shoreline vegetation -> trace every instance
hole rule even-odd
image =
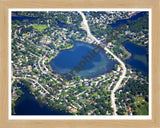
[[[13,81],[15,82],[12,84],[16,85],[14,87],[16,88],[13,88],[13,92],[11,93],[13,93],[12,98],[11,104],[12,104],[11,108],[12,110],[12,114],[17,114],[15,112],[15,108],[16,104],[15,103],[21,96],[22,94],[23,96],[23,93],[21,89],[19,89],[21,88],[17,86],[18,82]]]
[[[127,57],[123,58],[124,61],[128,59],[132,56],[132,54],[126,50],[124,46],[120,46],[120,49],[124,51],[127,55]]]
[[[48,63],[53,59],[59,54],[59,51],[57,51],[55,55],[50,57],[49,59],[48,57]]]
[[[54,106],[50,106],[47,101],[45,101],[39,97],[37,95],[36,97],[36,92],[33,91],[33,87],[32,89],[28,86],[26,86],[23,82],[19,81],[20,82],[16,82],[16,84],[21,84],[19,85],[23,86],[24,90],[25,88],[27,92],[28,93],[33,96],[35,100],[37,100],[40,107],[45,106],[43,105],[47,105],[48,109],[52,111],[52,109],[55,109],[57,111],[71,115],[71,113],[66,113],[68,112],[62,109],[60,109]],[[12,111],[12,115],[16,115],[15,110],[15,108],[16,104],[15,104],[16,102],[17,103],[19,98],[21,98],[21,96],[25,93],[20,89],[23,87],[19,87],[21,92],[23,93],[13,102],[15,102],[14,105],[13,107],[12,105],[12,110],[13,110],[15,111]]]
[[[66,48],[64,48],[57,50],[55,55],[50,57],[49,59],[48,57],[48,63],[57,56],[60,52],[61,51],[73,48],[75,46],[73,45],[70,46]]]

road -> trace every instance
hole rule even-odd
[[[47,74],[47,72],[43,71],[42,66],[41,68],[40,62],[44,57],[45,59],[45,54],[42,58],[41,56],[38,62],[39,67],[43,74]]]
[[[124,78],[126,74],[126,68],[124,62],[122,61],[113,53],[106,47],[103,49],[105,50],[111,55],[121,64],[122,68],[123,69],[122,74],[119,79],[111,93],[111,98],[112,106],[114,110],[114,115],[117,115],[117,110],[115,102],[115,94],[114,94],[118,88]],[[89,37],[94,40],[99,44],[101,44],[101,42],[95,37],[91,34],[90,29],[88,25],[88,21],[86,19],[85,15],[80,11],[77,12],[82,16],[83,20],[83,24],[85,25],[85,28],[84,28],[87,32],[88,37]]]

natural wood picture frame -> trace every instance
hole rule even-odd
[[[160,19],[159,15],[160,11],[160,0],[147,0],[137,1],[139,0],[131,1],[123,0],[117,1],[119,0],[111,1],[108,0],[104,1],[91,1],[77,0],[79,1],[73,0],[74,1],[56,0],[52,1],[48,0],[44,1],[41,0],[31,1],[32,0],[26,1],[25,0],[21,1],[20,0],[12,1],[6,0],[8,1],[1,0],[0,3],[0,29],[1,27],[0,34],[0,86],[1,84],[0,93],[0,127],[4,128],[11,127],[15,127],[19,128],[24,127],[77,127],[146,127],[160,127],[160,88],[159,90],[160,80],[158,79],[160,76],[159,72],[160,72],[159,64],[160,60],[158,54],[159,56],[159,46],[158,42],[160,41],[159,33],[160,35],[160,27],[159,25]],[[10,8],[150,8],[152,11],[152,33],[151,31],[152,37],[152,91],[152,120],[9,120],[8,117],[8,89],[8,81],[9,77],[8,76],[9,72],[8,59],[8,42],[9,36],[8,31],[9,33],[8,24],[8,13]]]

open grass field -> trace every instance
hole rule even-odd
[[[48,27],[47,26],[47,25],[36,24],[32,26],[34,27],[33,28],[39,31],[40,32],[41,32]]]
[[[137,115],[148,115],[148,104],[145,104],[141,106],[138,108],[136,108],[136,111]]]
[[[135,100],[134,104],[136,105],[136,114],[139,115],[148,115],[148,109],[149,111],[148,106],[148,104],[143,97],[136,97]]]

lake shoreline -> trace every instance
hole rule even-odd
[[[130,41],[125,41],[123,44],[124,48],[129,52],[131,53],[131,57],[125,60],[124,62],[127,64],[131,65],[131,67],[135,68],[137,72],[142,72],[143,75],[148,76],[148,63],[149,59],[148,56],[148,52],[146,48],[146,47],[141,46],[134,43]],[[134,50],[135,48],[136,50],[136,51]]]
[[[71,113],[66,113],[65,111],[59,110],[55,108],[53,108],[46,103],[41,100],[42,99],[37,100],[35,95],[31,92],[28,92],[22,84],[18,83],[19,86],[20,84],[21,89],[23,92],[23,93],[15,103],[15,113],[11,115],[71,115]],[[29,111],[27,107],[31,108],[30,109]],[[49,114],[45,114],[44,112],[48,113]],[[40,114],[38,111],[41,111],[41,112]],[[25,105],[22,104],[27,104],[27,106]],[[27,100],[28,98],[29,100],[29,101]],[[33,108],[34,110],[34,111],[32,110]],[[31,113],[30,111],[31,109]],[[44,110],[42,111],[40,110]],[[54,113],[56,114],[53,114]]]
[[[74,67],[83,59],[82,56],[88,56],[88,50],[91,51],[98,46],[94,44],[90,44],[85,42],[79,41],[75,41],[74,47],[71,48],[73,49],[69,49],[60,53],[59,52],[59,56],[55,58],[50,61],[50,64],[52,68],[52,70],[56,70],[60,73],[57,73],[61,75],[69,71]],[[86,68],[82,70],[79,74],[74,74],[77,75],[82,76],[82,74],[86,74],[83,76],[86,78],[94,77],[98,77],[101,74],[99,73],[98,73],[99,75],[96,75],[98,71],[97,70],[95,75],[95,69],[96,71],[98,67],[104,66],[103,67],[104,69],[102,74],[101,75],[111,71],[108,70],[111,69],[106,66],[109,65],[112,67],[111,65],[115,65],[113,63],[114,63],[115,63],[113,59],[108,58],[106,53],[103,48],[97,58],[96,56],[93,60],[90,60],[94,62],[92,63],[87,63]],[[68,54],[72,52],[73,52],[74,55],[70,55]],[[103,57],[101,59],[102,59],[101,61],[99,60],[100,58],[99,57]],[[98,66],[96,69],[95,64],[97,65],[98,63]],[[66,62],[62,62],[62,60],[65,60]],[[70,67],[67,67],[66,65],[70,65]],[[102,61],[104,61],[104,63],[100,62]],[[78,50],[79,51],[74,51],[74,50]],[[64,71],[63,68],[63,64],[64,66]],[[90,68],[93,67],[94,67],[94,69]],[[93,77],[93,73],[94,71],[94,75]],[[114,62],[112,63],[111,61],[113,61]],[[105,69],[106,71],[106,72],[104,71]],[[89,73],[84,73],[87,72]],[[89,76],[90,75],[92,76]],[[65,65],[64,64],[65,63]]]

